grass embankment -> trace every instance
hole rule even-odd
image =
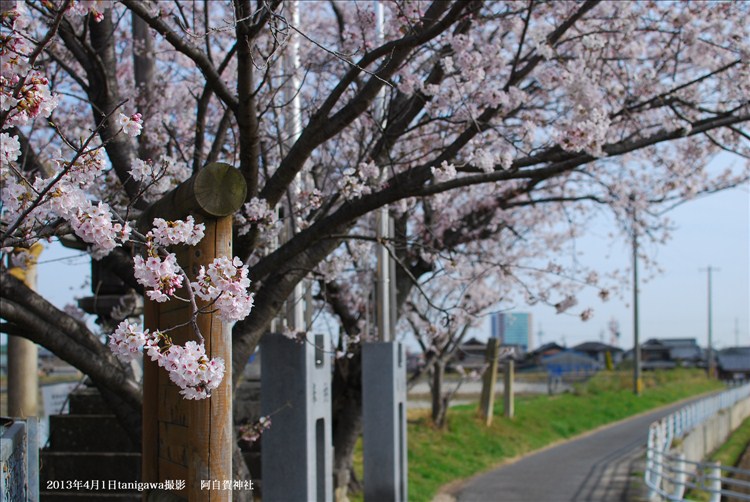
[[[711,455],[711,460],[720,462],[721,465],[728,466],[735,466],[742,455],[750,445],[750,418],[746,418],[743,422],[730,436],[726,442]]]
[[[446,430],[436,430],[431,424],[428,411],[411,412],[408,427],[409,501],[431,501],[441,486],[452,481],[472,476],[504,461],[617,420],[688,397],[724,387],[719,382],[708,380],[702,370],[679,370],[646,373],[643,378],[644,388],[640,397],[632,393],[632,375],[628,373],[601,373],[588,382],[577,387],[575,392],[556,396],[517,396],[515,404],[516,417],[511,420],[502,417],[502,399],[495,407],[495,418],[491,427],[486,428],[477,417],[476,404],[450,408]]]
[[[726,442],[714,451],[709,458],[712,461],[717,461],[723,466],[736,466],[743,454],[750,446],[750,418],[746,418],[743,422],[729,437]],[[701,490],[692,490],[687,493],[688,498],[697,502],[709,501],[710,497],[709,493]],[[726,471],[722,475],[727,476]],[[736,489],[732,487],[729,489]]]

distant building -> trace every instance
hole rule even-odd
[[[577,378],[586,378],[603,369],[604,365],[591,357],[585,354],[568,349],[542,359],[542,364],[550,376],[576,379]]]
[[[695,338],[664,338],[662,339],[650,339],[641,345],[642,359],[645,369],[655,369],[673,366],[693,367],[698,366],[703,362],[704,357],[703,353]]]
[[[717,351],[717,365],[720,378],[726,380],[750,380],[750,347],[732,347]]]
[[[500,344],[504,346],[512,346],[521,348],[523,352],[527,352],[531,346],[532,334],[532,315],[529,313],[494,313],[491,317],[491,330],[490,337],[500,339]]]
[[[609,353],[613,364],[616,366],[622,361],[623,355],[623,350],[617,347],[599,342],[584,342],[571,348],[575,351],[585,354],[596,360],[603,365],[606,365],[606,354]]]
[[[696,367],[705,365],[705,356],[704,352],[698,344],[695,338],[665,338],[661,339],[649,339],[641,345],[641,366],[643,370],[662,369],[669,369],[677,367]],[[633,360],[633,351],[630,350],[625,353],[625,360]]]
[[[475,338],[471,338],[459,346],[457,351],[452,360],[451,366],[460,365],[466,370],[479,369],[485,365],[486,351],[487,344]]]

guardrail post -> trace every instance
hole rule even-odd
[[[684,453],[679,453],[676,460],[676,464],[672,471],[676,473],[674,481],[674,489],[673,496],[675,500],[682,500],[684,496],[686,486],[687,476],[685,457]]]
[[[656,448],[657,448],[656,439],[658,429],[656,424],[652,424],[649,430],[647,446],[646,463],[644,478],[646,482],[646,486],[649,488],[648,495],[648,500],[655,500],[657,493],[653,481],[655,470],[655,464],[654,460]]]
[[[709,473],[707,478],[708,482],[708,488],[710,495],[710,502],[721,502],[721,490],[722,486],[721,479],[721,468],[719,462],[711,462],[709,469]]]
[[[655,469],[655,478],[654,485],[657,490],[660,490],[663,476],[664,453],[666,440],[667,428],[667,424],[662,421],[659,425],[657,432],[657,444],[654,457]]]

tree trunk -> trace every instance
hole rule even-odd
[[[361,432],[362,424],[361,354],[359,351],[351,359],[341,359],[336,361],[333,379],[333,413],[332,420],[334,455],[333,468],[335,499],[338,502],[346,501],[348,491],[353,480],[351,474],[354,449]]]
[[[235,434],[235,440],[233,445],[232,462],[232,479],[241,481],[246,480],[251,480],[252,478],[241,450],[237,443],[237,439]],[[232,490],[232,502],[253,502],[253,490]]]
[[[432,384],[431,388],[432,402],[432,421],[436,427],[441,428],[444,426],[447,407],[447,399],[444,398],[442,390],[443,386],[446,362],[439,359],[434,362],[432,373]]]

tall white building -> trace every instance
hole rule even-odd
[[[530,350],[532,340],[532,314],[528,313],[494,313],[491,317],[491,330],[490,337],[499,339],[501,345],[522,347],[524,351]]]

